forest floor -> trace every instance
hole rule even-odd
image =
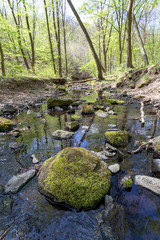
[[[45,99],[53,94],[55,88],[54,79],[41,79],[29,78],[25,78],[20,80],[10,79],[5,79],[4,81],[0,81],[0,109],[7,104],[18,107],[23,105],[30,106],[34,103]],[[123,76],[119,76],[119,81],[117,82],[112,81],[100,82],[96,81],[95,89],[99,90],[102,86],[105,87],[109,87],[117,88],[119,93],[126,93],[130,96],[141,101],[151,103],[158,109],[160,108],[160,71],[151,71],[148,69],[144,71],[135,70],[131,73],[125,74]],[[142,88],[138,86],[142,83]],[[90,83],[89,81],[84,84]],[[80,82],[78,85],[80,86]],[[115,77],[118,78],[118,76]]]

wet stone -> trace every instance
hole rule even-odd
[[[13,142],[9,144],[9,148],[12,150],[16,151],[24,147],[24,144],[22,144],[17,142]]]
[[[136,175],[135,178],[135,184],[139,186],[143,187],[159,195],[160,195],[160,179],[156,178],[143,175]]]
[[[13,176],[8,182],[5,186],[4,191],[5,194],[12,193],[16,193],[30,180],[34,177],[36,172],[35,173],[35,169],[30,169],[32,170],[29,170],[21,174]]]
[[[68,139],[72,137],[74,134],[74,132],[72,132],[61,130],[56,130],[56,131],[52,133],[53,138],[57,139],[58,140],[64,139]]]
[[[77,121],[72,121],[70,122],[66,122],[66,126],[69,130],[73,131],[78,129],[79,127],[79,122]]]
[[[108,166],[108,168],[111,172],[112,173],[114,174],[119,172],[120,170],[120,165],[118,164],[115,164]]]

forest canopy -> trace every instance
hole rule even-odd
[[[52,77],[56,76],[65,77],[80,74],[86,77],[95,77],[100,70],[106,75],[123,71],[127,68],[140,67],[159,63],[160,59],[160,26],[159,20],[160,18],[159,7],[160,2],[157,0],[151,0],[147,1],[143,0],[108,0],[82,0],[80,9],[76,7],[77,0],[61,0],[2,0],[0,3],[0,58],[1,62],[0,69],[0,76],[13,76],[36,75],[40,77]]]

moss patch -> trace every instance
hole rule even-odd
[[[50,198],[55,202],[64,203],[79,210],[80,209],[88,208],[93,207],[103,198],[108,191],[110,187],[110,173],[107,169],[107,164],[99,159],[95,154],[85,149],[79,148],[66,148],[58,153],[57,155],[45,161],[43,165],[40,170],[38,178],[38,186],[41,193]]]
[[[133,182],[131,178],[127,179],[123,182],[124,187],[127,188],[132,188],[132,186]]]
[[[149,85],[151,81],[149,78],[144,78],[143,81],[138,84],[138,88],[142,88]]]
[[[68,98],[64,99],[66,98],[62,99],[64,98],[60,99],[57,99],[49,97],[47,100],[47,106],[48,108],[52,108],[58,106],[68,106],[73,103],[73,100],[71,99],[66,99]]]
[[[11,120],[1,117],[0,118],[0,131],[4,131],[10,129],[14,124]]]
[[[129,132],[123,131],[107,131],[105,134],[106,142],[107,142],[116,147],[122,147],[127,145],[130,137],[131,136],[127,133]]]
[[[78,121],[82,118],[80,116],[74,115],[72,116],[71,117],[71,121]]]
[[[89,104],[83,104],[82,107],[81,113],[84,114],[93,114],[94,112],[94,108],[92,104],[88,105]]]

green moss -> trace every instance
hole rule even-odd
[[[79,148],[66,148],[58,153],[57,155],[47,160],[43,165],[40,171],[39,178],[38,176],[39,189],[41,193],[49,197],[54,201],[64,203],[68,205],[77,209],[92,207],[96,205],[105,195],[108,191],[110,187],[110,172],[106,169],[107,165],[106,163],[102,164],[100,159],[93,153],[85,149]]]
[[[125,104],[125,101],[121,100],[116,100],[116,103],[119,105]]]
[[[138,84],[138,88],[142,88],[149,85],[151,81],[149,78],[148,76],[148,78],[144,78],[143,81]]]
[[[68,106],[73,103],[73,100],[71,99],[63,98],[57,99],[49,97],[47,100],[47,106],[48,108],[52,108],[58,106]]]
[[[0,118],[0,131],[2,131],[10,129],[14,124],[11,120],[1,117]]]
[[[105,134],[106,142],[107,142],[116,147],[122,147],[127,145],[129,140],[130,134],[129,136],[128,132],[124,131],[107,131]]]
[[[94,109],[92,104],[88,105],[90,104],[83,104],[82,107],[81,113],[84,114],[93,114],[94,113]]]
[[[81,119],[81,117],[76,115],[72,115],[74,116],[71,116],[71,120],[73,121],[77,121]]]
[[[66,127],[70,130],[72,131],[73,129],[73,131],[78,129],[79,127],[79,122],[77,121],[72,121],[70,122],[66,122]]]
[[[132,188],[132,186],[133,182],[131,178],[127,179],[123,182],[124,187],[127,188]]]
[[[61,91],[66,91],[66,87],[63,85],[59,85],[57,88]]]
[[[116,100],[114,99],[106,99],[105,103],[108,105],[115,104],[116,104]]]

